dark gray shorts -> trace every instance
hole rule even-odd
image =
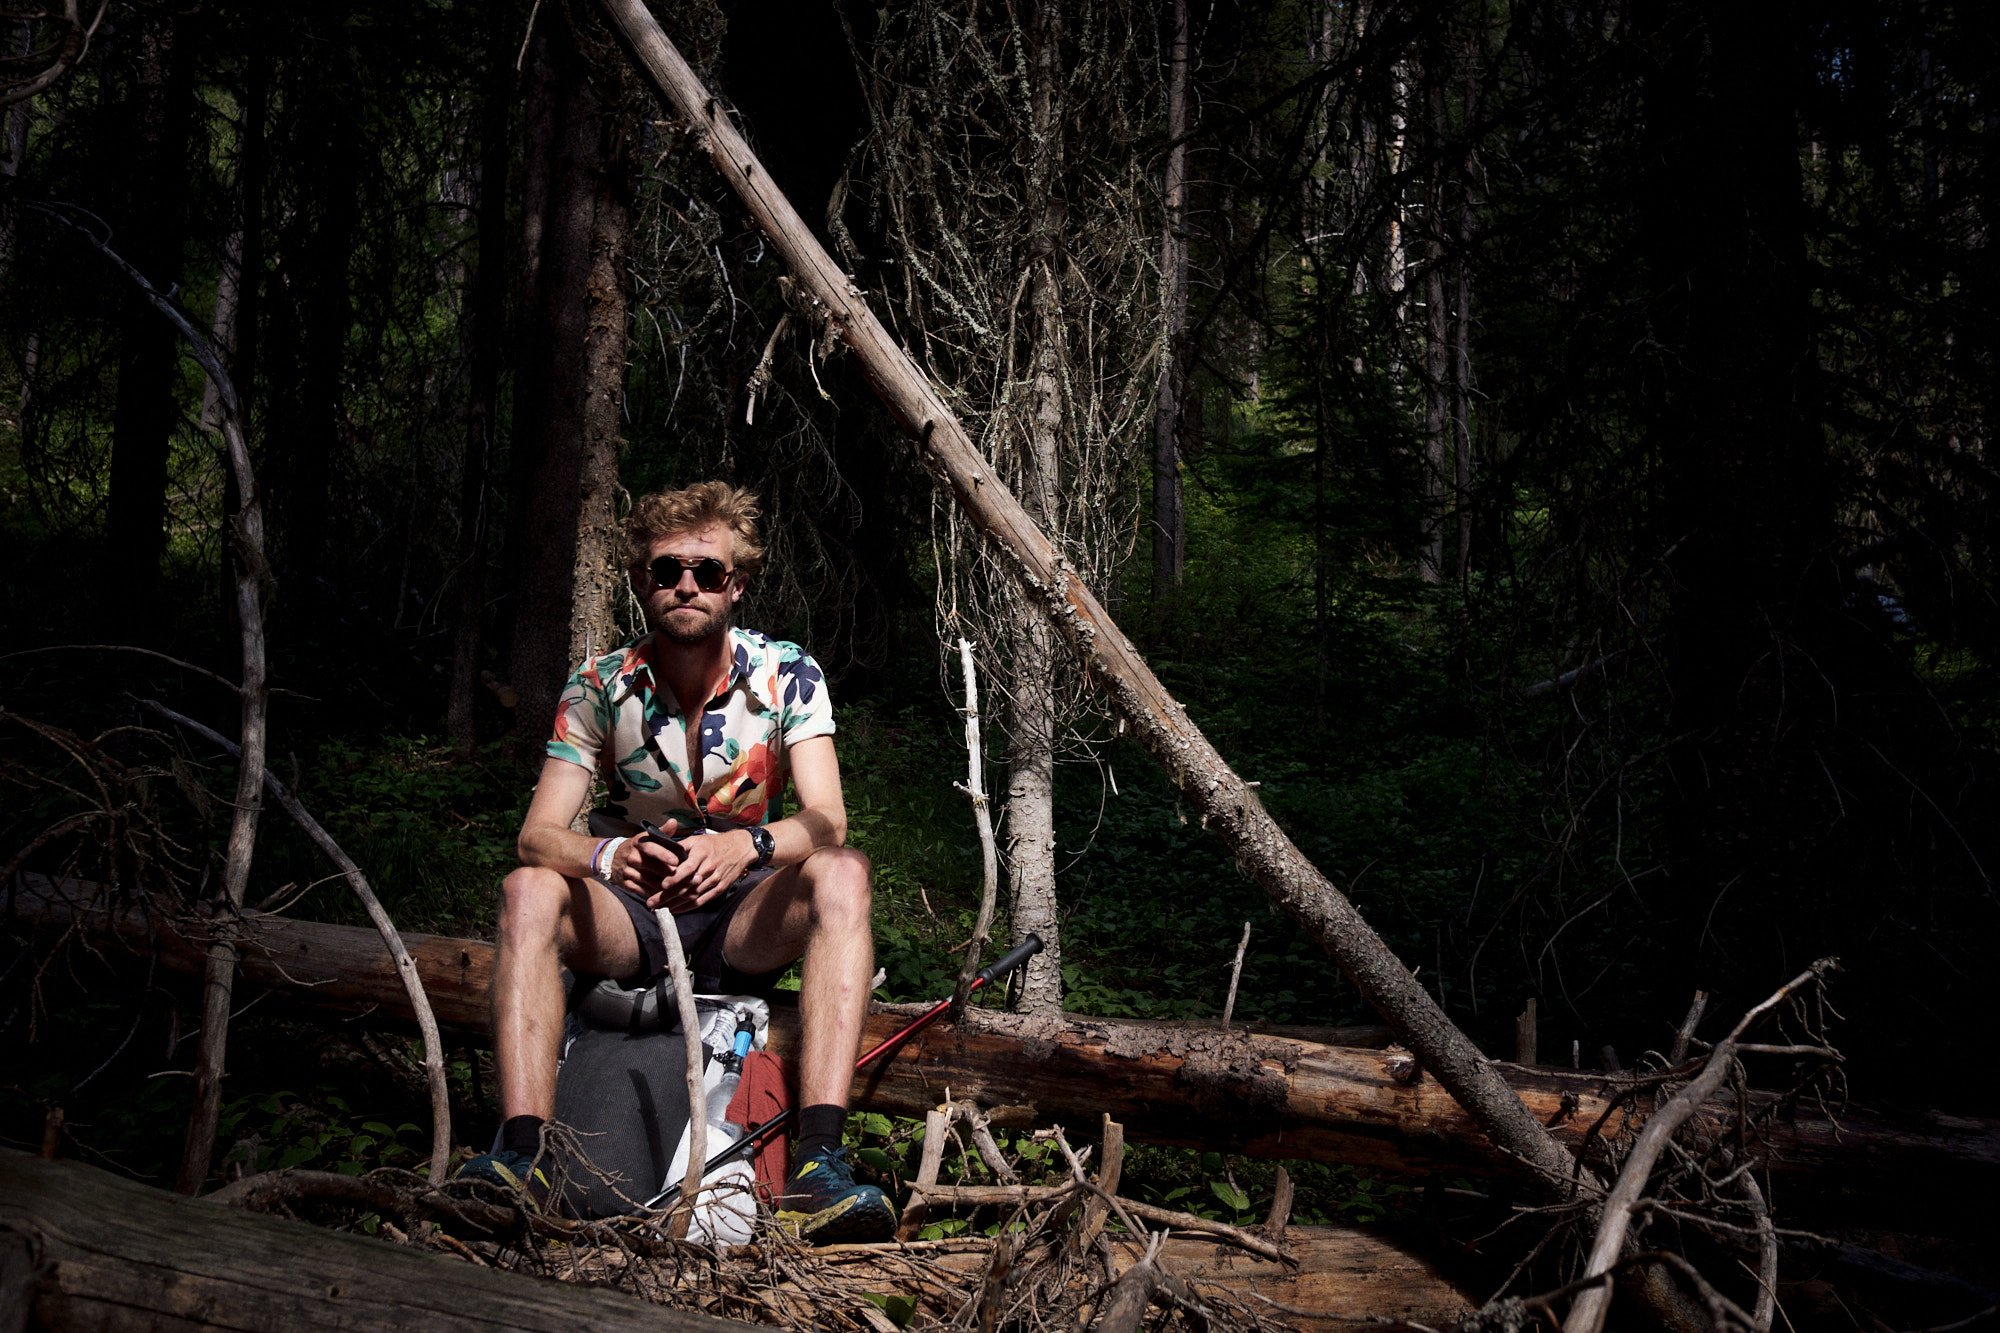
[[[692,978],[695,993],[767,995],[788,968],[757,974],[742,972],[729,964],[723,954],[729,923],[749,893],[773,873],[772,867],[752,869],[709,903],[674,918]],[[618,979],[628,985],[639,986],[669,971],[667,948],[656,913],[637,897],[614,887],[611,891],[632,919],[642,955],[641,967],[633,976]]]

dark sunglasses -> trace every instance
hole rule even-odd
[[[723,590],[732,571],[714,556],[690,560],[671,555],[661,555],[652,561],[647,571],[655,587],[670,588],[678,585],[683,571],[692,572],[697,587],[703,592],[716,593]]]

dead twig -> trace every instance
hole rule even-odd
[[[984,955],[997,902],[998,880],[998,860],[989,799],[985,790],[981,723],[976,665],[971,640],[961,637],[958,643],[964,681],[965,742],[968,756],[968,776],[965,784],[954,784],[967,795],[972,807],[981,850],[982,893],[976,921],[954,989],[952,1013],[955,1017],[962,1009]]]
[[[1805,988],[1819,985],[1837,965],[1830,958],[1819,961],[1746,1013],[1731,1032],[1712,1049],[1699,1074],[1648,1118],[1605,1200],[1596,1236],[1586,1262],[1585,1280],[1602,1277],[1606,1280],[1581,1292],[1564,1322],[1564,1333],[1600,1333],[1609,1307],[1612,1285],[1609,1276],[1623,1251],[1635,1208],[1655,1165],[1676,1132],[1714,1095],[1737,1067],[1737,1045],[1744,1032],[1767,1013]],[[1685,1261],[1668,1265],[1680,1271]]]
[[[1241,973],[1251,935],[1252,923],[1246,919],[1241,938],[1235,952],[1225,1004],[1221,1020],[1221,1027],[1225,1032],[1229,1029],[1238,992]]]
[[[1667,1058],[1668,1067],[1677,1066],[1686,1058],[1688,1047],[1694,1032],[1704,1013],[1709,997],[1707,991],[1697,990],[1687,1013],[1676,1034]]]
[[[10,80],[0,87],[0,109],[28,99],[53,84],[82,60],[109,7],[109,0],[98,0],[95,11],[86,22],[78,0],[63,0],[61,15],[62,34],[50,48],[28,55],[27,62],[41,66],[35,73],[18,81]]]

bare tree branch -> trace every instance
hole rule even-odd
[[[1603,1205],[1595,1239],[1584,1268],[1586,1280],[1610,1274],[1624,1249],[1633,1214],[1654,1167],[1677,1131],[1718,1091],[1736,1068],[1737,1044],[1743,1033],[1760,1018],[1805,988],[1816,986],[1837,966],[1832,959],[1822,959],[1745,1014],[1732,1031],[1714,1047],[1699,1074],[1648,1118]],[[1581,1293],[1564,1322],[1564,1333],[1600,1333],[1609,1308],[1613,1284],[1608,1280]]]
[[[109,0],[98,0],[95,11],[87,21],[83,19],[78,0],[64,0],[61,16],[46,11],[39,17],[60,19],[62,34],[52,46],[7,61],[6,65],[34,69],[33,73],[22,77],[9,68],[0,81],[0,109],[27,100],[53,84],[82,60],[109,7]]]
[[[220,431],[240,502],[233,526],[238,556],[235,569],[235,605],[242,646],[240,757],[236,796],[218,904],[221,911],[211,943],[205,980],[202,1034],[195,1073],[195,1098],[177,1184],[182,1193],[196,1193],[208,1174],[218,1119],[237,954],[230,925],[242,907],[253,857],[264,782],[268,694],[262,596],[268,581],[261,504],[244,432],[240,396],[218,349],[178,306],[72,210],[37,200],[20,206],[60,225],[87,243],[137,286],[144,297],[179,333],[215,388]]]
[[[424,986],[400,934],[361,869],[276,776],[266,771],[265,787],[342,873],[384,941],[411,1004],[425,1047],[424,1065],[431,1101],[433,1127],[430,1178],[434,1185],[444,1181],[452,1143],[450,1107],[440,1032]],[[230,754],[240,756],[240,748],[213,730],[153,700],[144,700],[142,706],[210,741]]]

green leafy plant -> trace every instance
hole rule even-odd
[[[228,1155],[250,1172],[305,1167],[355,1175],[383,1166],[413,1166],[421,1162],[428,1149],[424,1130],[412,1121],[395,1124],[357,1114],[331,1083],[322,1083],[307,1098],[287,1089],[243,1097],[226,1104],[217,1130],[221,1142],[235,1141]]]

